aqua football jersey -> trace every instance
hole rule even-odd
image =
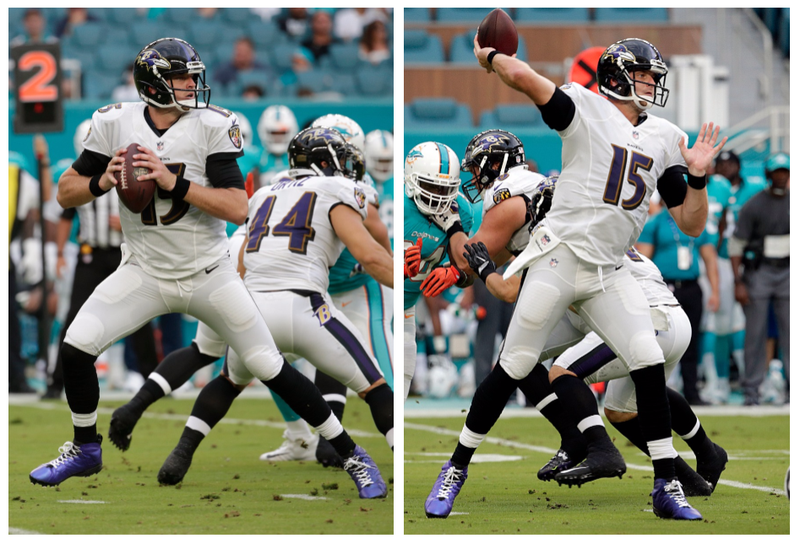
[[[431,222],[429,218],[421,213],[413,202],[408,196],[404,194],[404,249],[415,244],[417,239],[422,238],[421,264],[419,274],[413,278],[406,278],[404,282],[404,309],[409,309],[415,305],[421,294],[421,284],[432,269],[441,264],[448,261],[447,248],[448,240],[444,232]],[[462,225],[465,232],[471,232],[473,224],[472,206],[460,193],[456,200]]]
[[[731,185],[728,179],[723,176],[714,174],[709,177],[707,187],[709,207],[708,208],[708,216],[706,228],[707,233],[713,235],[719,233],[719,224],[722,218],[723,212],[728,205],[731,194]]]

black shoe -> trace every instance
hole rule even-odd
[[[562,449],[559,449],[556,453],[537,473],[538,480],[547,481],[553,480],[558,473],[576,466],[580,462],[576,459],[571,459],[568,453]]]
[[[713,491],[712,485],[696,472],[692,470],[678,476],[678,479],[682,485],[685,496],[689,497],[702,496],[710,496]]]
[[[725,469],[728,458],[727,452],[723,448],[716,444],[714,444],[716,455],[709,459],[698,459],[697,466],[697,473],[710,484],[713,492],[722,473]]]
[[[560,484],[566,484],[570,487],[574,485],[580,485],[600,478],[617,477],[621,478],[626,471],[626,464],[620,452],[609,442],[601,446],[589,447],[589,452],[585,460],[573,468],[562,471],[555,475],[555,480]]]
[[[165,485],[175,485],[181,482],[188,471],[191,465],[193,454],[191,449],[179,443],[165,461],[158,473],[157,478],[159,483]]]
[[[133,430],[141,415],[130,408],[126,404],[116,409],[112,414],[108,436],[110,441],[121,451],[125,451],[129,449],[131,443]]]
[[[320,435],[315,454],[316,460],[325,467],[330,467],[343,468],[344,464],[343,460],[333,447],[328,440],[321,436]]]
[[[45,392],[40,398],[42,400],[61,400],[62,396],[62,390],[54,388],[50,388],[48,387]]]

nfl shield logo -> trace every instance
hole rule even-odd
[[[157,150],[159,151],[163,151],[164,147],[164,142],[162,141],[158,141],[157,144]]]
[[[552,257],[549,264],[551,268],[553,268],[557,267],[559,263],[557,259],[553,258]]]
[[[545,246],[551,241],[548,235],[545,234],[542,238],[541,240],[542,246]]]

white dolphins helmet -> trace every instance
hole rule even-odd
[[[86,119],[79,124],[76,130],[73,140],[74,147],[76,155],[74,156],[78,157],[82,154],[84,147],[83,143],[88,136],[91,126],[91,119]]]
[[[259,137],[263,146],[270,154],[277,155],[282,155],[287,153],[289,144],[293,138],[299,131],[298,124],[295,116],[291,109],[283,105],[274,105],[266,108],[261,115],[257,128]]]
[[[239,112],[234,111],[231,113],[234,113],[238,119],[241,135],[245,146],[249,145],[253,145],[253,136],[252,127],[249,121],[246,116]]]
[[[332,128],[340,132],[348,143],[350,143],[363,152],[365,151],[365,138],[364,133],[360,125],[350,118],[339,114],[328,114],[320,117],[313,121],[311,127],[321,127]]]
[[[367,170],[375,181],[382,183],[393,176],[393,136],[391,132],[383,130],[373,130],[366,135],[364,152],[366,161],[366,166]]]
[[[432,215],[439,214],[447,210],[457,197],[460,184],[460,162],[454,151],[444,144],[437,142],[424,142],[416,146],[410,151],[405,160],[404,171],[404,181],[406,195],[413,200],[420,212],[426,215]]]

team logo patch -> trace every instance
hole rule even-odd
[[[549,263],[549,264],[551,268],[555,268],[558,266],[559,262],[556,258],[552,258]]]
[[[228,131],[230,139],[233,144],[237,149],[241,149],[242,145],[242,141],[241,132],[239,125],[233,125]]]
[[[84,144],[86,142],[91,134],[92,131],[92,127],[90,126],[88,130],[86,135],[83,140]]]
[[[354,190],[354,194],[356,202],[360,208],[364,208],[366,204],[366,196],[364,192],[360,189],[357,186]]]
[[[166,59],[161,56],[159,52],[151,49],[141,52],[136,61],[137,65],[147,65],[153,72],[158,73],[158,69],[170,70],[171,63]]]
[[[494,193],[493,198],[494,204],[498,204],[502,201],[511,197],[512,196],[509,189],[505,188],[501,188],[501,189]]]
[[[413,149],[408,155],[406,159],[407,164],[412,164],[418,159],[422,158],[423,154],[417,149]]]

